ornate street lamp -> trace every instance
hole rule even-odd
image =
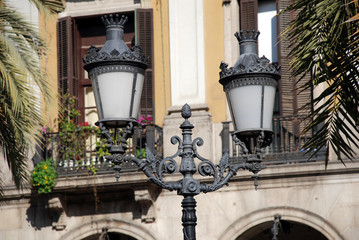
[[[102,20],[106,26],[106,42],[100,50],[92,45],[84,59],[84,68],[88,71],[93,87],[99,119],[98,123],[102,123],[108,127],[124,127],[130,122],[136,122],[138,113],[144,78],[145,69],[147,68],[146,59],[141,53],[141,50],[137,45],[129,49],[123,40],[124,34],[123,27],[127,21],[127,17],[123,16],[121,18],[117,15],[102,16]]]
[[[255,187],[257,188],[258,184],[257,181],[258,177],[257,173],[264,167],[260,164],[262,160],[262,149],[271,144],[273,132],[272,129],[272,121],[274,104],[277,82],[280,78],[280,68],[275,64],[270,64],[270,60],[263,56],[260,59],[257,54],[257,39],[260,32],[246,30],[246,32],[234,33],[240,45],[240,54],[239,58],[233,67],[228,68],[228,64],[222,62],[220,66],[220,81],[226,94],[234,125],[235,131],[232,139],[239,145],[240,145],[245,156],[246,162],[253,165],[252,170],[254,174]]]
[[[264,147],[265,138],[271,138],[271,128],[266,119],[271,118],[270,107],[265,101],[274,102],[274,99],[267,99],[267,97],[274,97],[275,81],[279,79],[278,68],[274,67],[275,71],[270,73],[266,72],[269,60],[259,59],[254,52],[255,44],[258,34],[237,37],[240,42],[242,53],[235,67],[228,69],[226,64],[222,62],[221,82],[224,86],[232,109],[233,119],[236,124],[235,140],[243,147],[245,161],[233,165],[229,165],[229,154],[225,153],[217,165],[201,156],[197,151],[197,146],[203,146],[203,140],[199,137],[192,140],[192,131],[194,127],[188,120],[191,116],[191,110],[188,104],[183,105],[181,114],[185,121],[179,126],[182,131],[182,138],[174,135],[171,139],[171,144],[178,144],[178,150],[174,155],[160,160],[156,158],[150,150],[146,148],[146,161],[124,154],[127,147],[126,140],[133,135],[133,124],[137,115],[140,91],[142,87],[136,84],[143,83],[143,74],[146,66],[144,59],[137,46],[131,50],[126,47],[123,41],[123,27],[126,17],[110,16],[102,17],[107,27],[107,39],[103,49],[99,50],[91,47],[88,54],[85,58],[85,68],[89,73],[94,89],[99,117],[99,125],[103,135],[107,140],[111,155],[110,159],[114,164],[117,180],[120,176],[121,164],[125,162],[135,162],[151,181],[160,187],[171,191],[176,190],[178,194],[183,196],[182,206],[183,210],[182,222],[185,240],[196,240],[195,228],[197,220],[195,212],[196,203],[194,196],[201,192],[205,193],[215,191],[228,184],[229,179],[240,169],[245,169],[254,173],[256,179],[258,171],[262,169],[259,155],[252,154],[247,150],[245,137],[257,137],[260,143],[257,147]],[[120,145],[114,142],[108,130],[111,127],[124,127]],[[167,182],[163,179],[164,174],[172,174],[178,171],[184,176],[181,180],[174,182]],[[202,175],[214,178],[210,183],[202,183],[193,176],[197,171]],[[245,117],[261,116],[260,125],[246,125],[243,123],[250,122]],[[243,99],[247,106],[243,109],[236,109],[244,106],[237,102],[242,100],[240,95],[248,93],[250,90],[250,103],[247,99]],[[252,87],[258,85],[262,86],[258,100],[251,96],[258,92]],[[242,79],[249,84],[248,90],[238,90],[242,85]],[[251,58],[248,65],[243,64],[241,59]],[[244,75],[236,69],[243,69],[250,67]],[[176,156],[181,158],[180,166],[177,165]],[[199,159],[200,163],[196,166],[194,158]],[[252,84],[251,75],[254,80]],[[247,111],[248,107],[253,109]],[[241,111],[245,112],[244,116]]]
[[[233,67],[227,68],[229,65],[223,62],[221,64],[220,81],[226,94],[230,108],[235,129],[235,134],[239,139],[254,138],[260,137],[263,141],[261,147],[269,146],[272,138],[272,122],[274,102],[277,82],[280,78],[279,67],[275,64],[270,64],[270,60],[263,56],[260,59],[257,54],[257,39],[260,33],[253,30],[244,32],[236,33],[235,35],[239,42],[241,55]]]

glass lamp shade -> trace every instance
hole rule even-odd
[[[109,66],[99,66],[94,68],[89,75],[93,86],[99,121],[110,127],[121,127],[126,126],[128,122],[136,122],[138,114],[141,96],[144,80],[144,69],[139,67],[128,65],[111,65]]]
[[[252,81],[247,78],[245,80],[241,79],[234,79],[232,80],[238,84],[228,84],[233,87],[226,88],[227,99],[229,103],[233,121],[234,121],[235,133],[240,136],[258,136],[261,132],[268,133],[272,133],[272,122],[274,103],[276,88],[276,80],[264,77],[256,78],[258,77],[253,77]]]

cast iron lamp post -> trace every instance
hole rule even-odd
[[[229,154],[225,152],[217,165],[199,155],[197,146],[203,146],[203,141],[199,136],[192,141],[192,131],[194,127],[188,120],[191,116],[191,110],[188,104],[183,105],[181,114],[185,121],[179,126],[182,131],[182,138],[174,135],[171,139],[171,144],[178,144],[178,150],[174,155],[160,160],[156,159],[150,150],[146,148],[146,159],[142,160],[125,154],[127,147],[126,140],[133,136],[133,129],[138,112],[146,62],[138,47],[128,48],[123,40],[123,26],[127,20],[125,16],[111,15],[102,17],[107,29],[107,39],[104,47],[100,50],[92,46],[84,59],[86,69],[92,82],[99,118],[98,124],[107,142],[116,174],[118,180],[122,162],[135,162],[151,181],[160,187],[171,191],[176,190],[178,194],[183,196],[182,207],[182,220],[184,240],[196,240],[195,228],[197,220],[196,213],[196,203],[194,196],[202,192],[206,193],[217,190],[228,184],[229,179],[240,169],[245,169],[254,173],[255,184],[257,188],[257,174],[263,167],[261,163],[261,149],[270,144],[272,132],[271,121],[276,83],[280,76],[278,67],[270,64],[268,58],[258,58],[256,51],[256,41],[259,33],[253,31],[251,32],[235,34],[240,44],[241,54],[235,66],[230,68],[225,63],[221,63],[220,82],[223,86],[227,96],[236,130],[233,136],[234,141],[242,147],[245,161],[233,165],[229,164]],[[123,128],[123,132],[119,143],[114,142],[107,128]],[[181,180],[174,182],[165,182],[163,174],[174,174],[177,170],[184,176]],[[198,171],[201,176],[213,177],[210,184],[202,183],[193,176]],[[176,157],[181,157],[180,167],[177,166]],[[199,159],[200,163],[196,166],[194,158]]]

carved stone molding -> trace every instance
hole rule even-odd
[[[160,192],[160,189],[156,187],[151,187],[145,188],[141,187],[137,187],[132,189],[134,190],[135,201],[139,203],[141,207],[141,218],[142,222],[147,223],[152,223],[156,220],[155,208],[154,204]]]
[[[66,215],[62,204],[59,198],[60,197],[54,197],[50,199],[49,199],[48,203],[47,208],[51,217],[53,221],[52,225],[53,229],[56,229],[57,231],[61,231],[65,229],[66,227],[66,220],[65,222]]]

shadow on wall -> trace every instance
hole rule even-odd
[[[26,214],[27,218],[26,219],[30,224],[31,226],[37,230],[41,230],[41,228],[45,227],[52,226],[52,220],[46,208],[46,207],[48,203],[48,196],[44,196],[36,194],[37,193],[32,192],[30,198],[29,203],[30,201],[30,207],[27,209]]]
[[[30,206],[26,212],[27,220],[34,229],[40,230],[44,227],[52,226],[55,230],[63,230],[66,226],[66,218],[73,216],[77,217],[102,214],[121,213],[132,212],[132,219],[141,219],[143,208],[141,208],[140,203],[136,202],[134,198],[134,192],[130,189],[123,189],[120,191],[115,191],[110,189],[107,191],[93,191],[92,187],[86,191],[80,192],[75,192],[58,194],[54,193],[42,195],[32,192],[29,202]]]

